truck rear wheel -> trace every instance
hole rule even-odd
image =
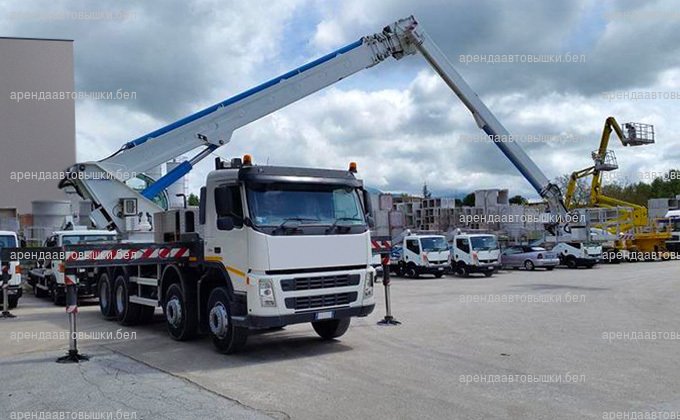
[[[110,278],[108,273],[102,273],[99,278],[98,285],[98,291],[100,312],[105,319],[112,319],[116,316],[115,308],[113,301],[113,289]]]
[[[114,282],[114,298],[117,321],[122,325],[133,325],[139,322],[140,314],[140,305],[129,302],[129,285],[124,275],[120,274],[116,278]]]
[[[243,348],[247,340],[249,329],[235,326],[232,321],[227,288],[221,287],[216,287],[210,294],[208,301],[208,323],[213,343],[218,350],[223,353],[228,354],[236,353]]]
[[[196,300],[184,290],[179,283],[173,283],[168,288],[163,301],[163,310],[165,317],[168,332],[173,339],[180,341],[184,341],[193,338],[196,334],[198,322],[197,317]]]
[[[336,319],[312,322],[312,326],[318,335],[325,340],[330,340],[342,336],[348,329],[350,324],[351,318],[343,318],[341,319]]]

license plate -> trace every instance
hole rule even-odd
[[[315,315],[316,320],[321,320],[332,319],[334,314],[334,312],[332,311],[327,311],[325,312],[320,312]]]
[[[438,271],[442,271],[445,269],[443,267],[439,267],[438,270]]]
[[[489,267],[487,268],[489,271],[493,271],[494,269],[494,267]]]

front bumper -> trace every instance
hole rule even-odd
[[[364,317],[370,314],[375,308],[375,304],[370,305],[355,307],[322,310],[284,315],[272,316],[258,316],[250,315],[240,318],[234,316],[233,321],[234,325],[241,327],[245,327],[255,329],[262,329],[280,327],[287,325],[294,324],[313,322],[317,320],[317,314],[332,312],[332,316],[324,319],[339,319],[353,317]]]
[[[470,265],[468,266],[470,273],[479,273],[492,272],[496,270],[500,267],[500,263],[492,263],[490,264]]]
[[[418,266],[417,267],[418,273],[421,274],[432,274],[445,273],[448,269],[449,268],[448,264],[440,264],[440,265]]]
[[[543,258],[545,259],[536,259],[532,260],[536,267],[553,267],[559,265],[560,261],[558,258],[552,259],[547,259]]]

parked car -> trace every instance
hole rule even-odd
[[[501,263],[502,267],[517,268],[523,267],[527,270],[533,270],[538,267],[544,268],[548,270],[552,270],[561,262],[556,253],[549,251],[544,248],[535,246],[512,246],[504,250],[501,254]]]

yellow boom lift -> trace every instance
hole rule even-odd
[[[610,135],[614,132],[624,146],[637,146],[654,144],[654,129],[652,125],[637,123],[625,123],[622,128],[613,117],[608,117],[605,122],[598,150],[592,152],[593,166],[571,173],[565,196],[565,204],[570,211],[580,206],[573,200],[578,180],[588,176],[592,176],[589,198],[587,207],[593,207],[615,210],[616,216],[602,222],[594,227],[603,229],[615,235],[614,247],[620,251],[639,252],[643,253],[656,252],[666,252],[665,242],[671,238],[671,232],[661,227],[655,222],[649,223],[647,207],[607,196],[602,193],[602,173],[618,169],[617,159],[613,151],[608,150]]]

